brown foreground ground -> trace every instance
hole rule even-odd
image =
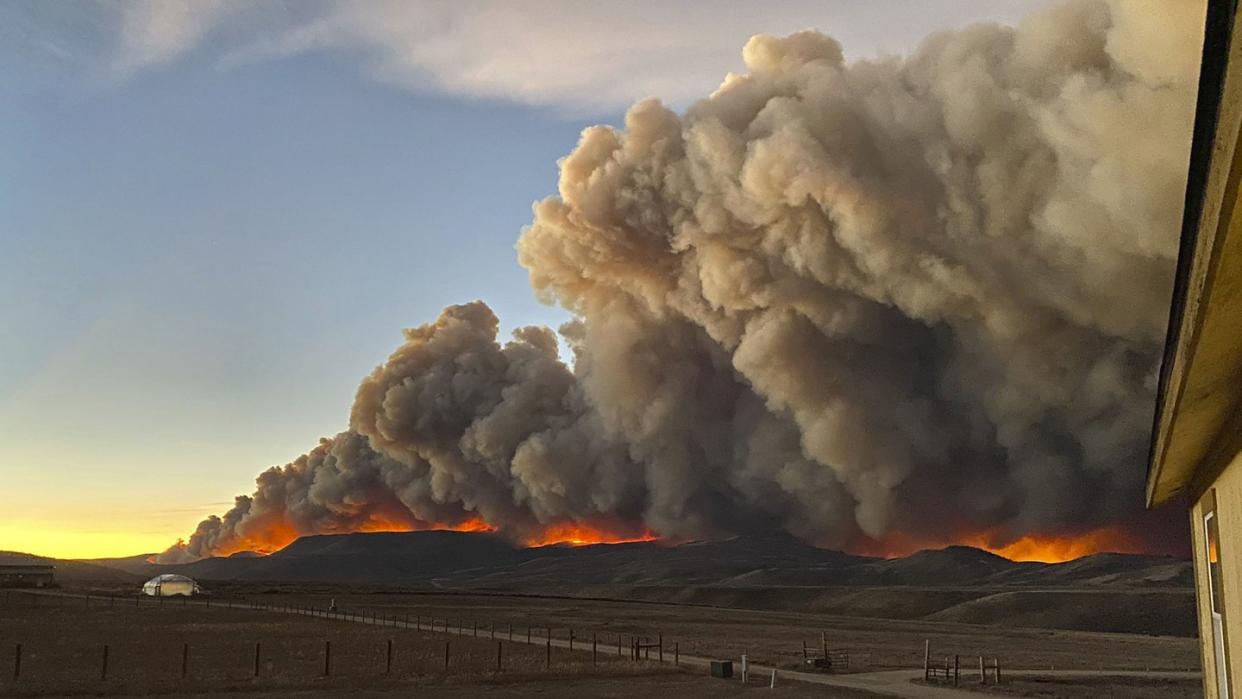
[[[998,686],[990,686],[979,691],[1000,696],[1052,699],[1198,699],[1203,696],[1201,682],[1196,679],[1138,679],[1116,678],[1017,678]]]
[[[658,696],[709,697],[748,694],[754,689],[655,663],[634,663],[617,657],[618,636],[627,649],[630,637],[663,638],[667,661],[675,646],[680,654],[735,659],[747,652],[752,661],[792,669],[801,665],[803,643],[818,649],[823,632],[830,648],[848,651],[852,672],[922,667],[924,641],[930,641],[933,656],[998,657],[1006,669],[1105,670],[1199,670],[1195,639],[1023,629],[938,622],[903,621],[615,601],[487,595],[401,593],[302,586],[211,584],[213,608],[123,598],[108,603],[42,596],[35,607],[24,594],[0,604],[0,695],[45,696],[81,693],[120,695],[160,692],[189,696],[338,696],[344,691],[382,697],[420,687],[429,696],[572,696],[631,697],[643,691]],[[999,690],[1013,697],[1198,697],[1196,682],[1140,679],[1014,679]],[[351,622],[221,607],[228,600],[326,608],[333,599],[342,611],[375,615],[479,630],[480,638],[363,625]],[[565,640],[571,629],[585,651],[554,648],[552,668],[547,668],[546,647],[523,644],[528,626],[537,639],[551,626],[553,638]],[[784,683],[775,696],[871,696],[866,694]],[[22,643],[22,678],[13,682],[14,651]],[[323,677],[324,641],[331,641],[331,677]],[[502,672],[496,673],[497,641],[491,638],[493,624],[502,647]],[[103,644],[109,645],[108,680],[101,680]],[[185,643],[190,644],[186,681],[180,678]],[[386,676],[388,640],[393,642],[392,671]],[[260,644],[259,677],[254,676],[255,643]],[[450,645],[450,671],[444,671],[445,641]],[[592,661],[591,640],[598,642],[598,655]]]
[[[544,699],[582,699],[586,697],[602,699],[632,699],[636,696],[655,697],[675,696],[679,699],[705,699],[745,697],[773,697],[777,699],[821,699],[828,697],[847,699],[873,699],[880,695],[783,682],[775,691],[769,691],[767,685],[753,682],[747,687],[738,682],[714,681],[682,672],[601,677],[574,677],[486,679],[454,683],[391,686],[387,688],[348,688],[348,696],[364,699],[386,699],[414,694],[442,699],[501,699],[534,697]],[[346,687],[273,690],[241,688],[221,692],[177,694],[196,699],[228,699],[242,695],[246,697],[279,697],[283,699],[338,699]]]
[[[622,661],[613,654],[552,648],[550,668],[546,646],[366,625],[271,612],[125,600],[106,602],[40,596],[37,601],[24,596],[12,596],[0,609],[0,696],[40,697],[82,695],[137,696],[160,694],[200,697],[271,697],[408,696],[411,690],[433,697],[610,697],[629,699],[638,694],[692,698],[747,696],[761,685],[707,680],[699,673],[667,663]],[[823,689],[783,682],[773,696],[799,698],[823,695]],[[330,676],[324,676],[325,645],[330,640]],[[20,676],[15,679],[17,644],[21,644]],[[833,696],[873,697],[864,692],[843,692]],[[388,641],[393,642],[392,662],[388,665]],[[108,646],[106,680],[104,674],[104,645]],[[445,668],[446,642],[450,665]],[[496,671],[499,645],[501,670]],[[187,675],[182,679],[183,653]]]
[[[801,664],[803,643],[816,649],[825,637],[830,648],[849,651],[855,671],[922,667],[925,640],[930,641],[933,658],[957,654],[963,658],[998,657],[1006,668],[1073,670],[1199,670],[1198,642],[1191,638],[1044,630],[945,622],[879,619],[811,613],[761,611],[639,602],[502,595],[401,593],[280,585],[220,584],[212,589],[221,598],[240,596],[252,600],[326,608],[333,599],[342,610],[424,620],[432,619],[469,628],[475,623],[486,634],[493,624],[505,637],[511,624],[519,637],[529,625],[537,636],[551,626],[554,638],[567,638],[570,628],[580,640],[596,634],[601,645],[615,651],[616,637],[644,636],[653,640],[662,632],[667,649],[678,643],[680,653],[707,657],[737,658],[745,652],[755,662],[793,669]]]

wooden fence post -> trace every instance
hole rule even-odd
[[[675,641],[674,646],[674,651],[675,665],[679,667],[679,643]]]
[[[450,663],[450,641],[446,640],[445,645],[445,654],[444,667],[446,672],[448,671]]]
[[[954,686],[958,686],[959,682],[960,671],[960,667],[959,656],[955,654],[954,659],[954,665],[953,669],[954,673]]]
[[[597,664],[598,659],[597,638],[597,634],[593,633],[592,640],[592,659],[593,665]]]
[[[658,635],[658,662],[663,663],[664,661],[663,654],[662,631]]]
[[[928,682],[929,677],[930,639],[925,639],[925,650],[923,667],[924,671],[924,680]]]
[[[109,647],[106,643],[103,647],[102,657],[101,680],[107,681],[109,658]]]
[[[15,647],[14,672],[13,678],[15,682],[20,679],[22,660],[22,643],[17,643]]]
[[[803,665],[806,665],[808,658],[808,653],[806,643],[804,639],[802,642],[802,656],[804,661]]]
[[[978,659],[979,665],[980,679],[980,683],[986,685],[986,669],[984,663],[983,656],[980,655]]]
[[[821,638],[822,656],[826,662],[828,658],[828,648],[826,638],[826,632],[821,631]]]
[[[478,626],[477,621],[473,621],[475,622],[472,622],[473,630],[473,635],[476,639],[478,636]]]
[[[184,679],[188,676],[189,643],[183,643],[182,661],[181,668],[181,678]]]
[[[569,628],[569,650],[572,652],[574,649],[574,640],[575,638],[573,628]]]
[[[386,666],[385,673],[386,675],[391,674],[393,655],[393,643],[391,639],[387,639],[386,660]]]
[[[257,642],[255,643],[254,664],[254,671],[253,676],[257,678],[260,674],[261,643]]]
[[[998,658],[993,658],[995,675],[995,680],[998,685],[1001,683],[1001,672],[999,660]]]
[[[497,641],[496,669],[496,672],[499,673],[502,671],[502,647],[503,641]]]
[[[617,640],[617,656],[620,657],[622,653],[621,651],[622,643],[622,634],[618,633]]]
[[[330,640],[326,640],[324,647],[324,667],[323,672],[324,676],[331,676],[331,647]]]
[[[551,663],[551,651],[552,649],[551,644],[550,633],[546,641],[546,668],[550,669]]]

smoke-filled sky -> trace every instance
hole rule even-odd
[[[549,527],[582,522],[624,535],[692,537],[781,528],[823,545],[854,546],[915,532],[933,539],[987,531],[1000,538],[1091,529],[1133,516],[1137,506],[1188,146],[1202,8],[1072,1],[1011,26],[1035,4],[926,4],[893,23],[882,7],[832,3],[731,12],[575,4],[550,15],[549,5],[321,4],[8,4],[3,11],[5,57],[22,67],[0,78],[6,126],[0,235],[12,240],[2,283],[19,304],[0,315],[0,471],[5,485],[0,547],[66,555],[134,554],[196,532],[172,557],[225,553],[278,533],[483,520],[521,541]],[[920,45],[918,36],[984,19],[1001,21],[932,36]]]

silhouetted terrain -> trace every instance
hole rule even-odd
[[[17,552],[0,551],[0,565],[53,565],[56,581],[63,582],[93,581],[106,582],[141,582],[140,577],[134,573],[101,563],[54,559]]]
[[[435,586],[511,590],[592,585],[706,585],[732,587],[883,586],[951,587],[955,586],[1189,588],[1194,584],[1191,562],[1167,557],[1103,553],[1060,564],[1016,562],[979,549],[961,546],[921,551],[902,558],[880,559],[816,548],[787,535],[736,537],[724,540],[667,545],[656,542],[520,548],[493,534],[438,531],[400,533],[368,533],[307,536],[268,556],[245,553],[177,565],[152,565],[145,556],[91,562],[141,575],[173,571],[205,579],[265,580],[383,584],[423,584]]]
[[[849,615],[1187,636],[1195,635],[1192,563],[1174,558],[1120,554],[1099,554],[1060,564],[1015,562],[979,549],[959,546],[923,551],[897,559],[870,558],[817,548],[786,535],[735,537],[730,539],[670,545],[653,542],[569,547],[520,548],[492,534],[435,531],[307,536],[270,555],[239,554],[178,565],[154,565],[144,556],[96,561],[91,564],[142,577],[173,571],[205,581],[267,581],[394,586],[415,590],[464,590],[612,598],[744,608],[814,611]]]

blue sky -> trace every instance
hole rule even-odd
[[[64,555],[117,555],[161,548],[250,486],[260,469],[286,462],[345,426],[356,383],[400,343],[400,329],[432,320],[443,306],[482,297],[498,312],[506,329],[532,323],[559,324],[566,316],[535,301],[512,248],[535,200],[556,193],[556,164],[588,124],[619,122],[627,103],[652,94],[682,108],[740,66],[739,50],[750,34],[816,27],[842,40],[850,59],[908,51],[928,32],[987,18],[1011,23],[1042,2],[986,2],[602,3],[64,2],[0,3],[0,239],[0,526],[0,548]]]

